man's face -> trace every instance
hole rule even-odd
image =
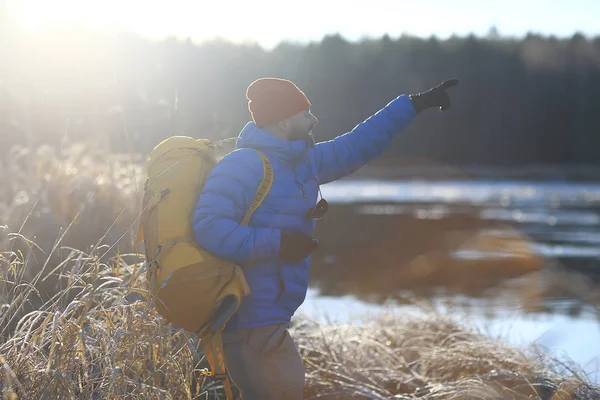
[[[309,140],[311,131],[319,120],[310,112],[310,109],[307,109],[289,118],[284,121],[285,129],[287,136],[287,140],[291,141],[304,140]]]

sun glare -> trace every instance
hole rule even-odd
[[[78,27],[97,28],[101,30],[112,29],[126,29],[130,26],[126,23],[132,19],[131,11],[136,9],[137,5],[142,6],[141,2],[125,2],[121,4],[114,0],[97,1],[81,0],[56,0],[52,1],[38,0],[14,0],[9,6],[9,10],[14,19],[17,26],[31,34],[39,33],[45,29],[65,29],[71,27]]]
[[[294,37],[294,31],[302,28],[309,15],[299,14],[297,19],[291,20],[276,17],[268,24],[257,24],[252,22],[267,17],[277,8],[275,0],[259,0],[255,3],[244,0],[232,0],[226,3],[220,2],[197,2],[189,0],[172,0],[168,3],[151,2],[140,0],[52,0],[7,0],[9,4],[9,13],[18,27],[30,34],[41,34],[52,30],[68,31],[73,28],[82,28],[101,33],[129,32],[154,39],[159,39],[170,36],[177,36],[181,38],[191,37],[195,40],[211,39],[217,37],[240,42],[247,41],[278,42],[282,36]]]
[[[600,8],[598,0],[570,0],[571,7],[566,7],[559,2],[506,0],[482,9],[477,0],[459,0],[460,7],[444,7],[442,0],[432,0],[426,4],[393,0],[356,0],[350,7],[348,0],[305,0],[300,6],[275,0],[245,0],[213,1],[171,0],[164,2],[141,0],[0,0],[6,4],[9,16],[21,30],[34,34],[56,29],[64,31],[73,28],[83,28],[103,33],[128,32],[155,39],[171,36],[201,40],[219,37],[234,41],[256,41],[268,47],[282,40],[318,40],[327,33],[340,33],[348,39],[358,39],[365,36],[376,37],[385,33],[395,36],[404,32],[425,37],[434,34],[441,38],[454,34],[463,35],[472,33],[486,35],[491,26],[497,26],[502,34],[517,35],[533,32],[571,35],[574,29],[592,34],[598,34],[597,14]],[[533,20],[525,16],[544,11],[544,17]],[[397,15],[411,15],[399,23]],[[521,12],[516,17],[512,11],[516,6]],[[432,7],[439,9],[438,13],[431,13]],[[463,12],[469,8],[468,16]]]
[[[303,7],[297,7],[274,0],[231,0],[227,2],[212,1],[174,0],[167,2],[136,0],[4,0],[9,2],[9,11],[19,28],[31,34],[42,33],[48,30],[68,30],[72,28],[83,28],[102,33],[128,32],[155,39],[171,36],[201,40],[219,37],[236,42],[255,41],[269,47],[285,39],[291,40],[318,39],[324,34],[330,32],[343,32],[356,38],[366,34],[377,35],[383,26],[398,26],[396,14],[387,10],[392,0],[376,2],[362,1],[346,11],[353,15],[350,20],[357,18],[368,20],[377,20],[379,24],[347,24],[348,19],[331,18],[339,14],[339,10],[347,8],[346,1],[342,0],[306,0]],[[416,6],[403,5],[403,12],[418,16]],[[406,20],[402,25],[407,30],[415,30]],[[445,27],[441,20],[435,20],[433,25]],[[427,14],[427,20],[434,18]]]

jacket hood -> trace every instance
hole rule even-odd
[[[289,141],[279,138],[260,128],[253,122],[248,122],[239,134],[237,142],[237,148],[251,148],[262,151],[270,156],[274,157],[283,161],[297,162],[306,156],[308,150],[311,145],[310,142],[304,140],[294,141]]]

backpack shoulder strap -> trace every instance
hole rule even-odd
[[[273,182],[273,170],[272,165],[269,160],[261,151],[255,150],[261,158],[263,163],[263,176],[262,180],[259,185],[254,198],[251,204],[245,214],[242,220],[241,224],[247,226],[251,218],[256,210],[265,199],[269,192],[272,186]]]
[[[204,369],[200,372],[206,376],[211,376],[216,380],[222,382],[225,392],[227,400],[234,400],[232,388],[232,383],[227,371],[225,364],[225,358],[223,350],[222,333],[222,328],[214,332],[210,331],[201,337],[201,341],[204,345],[205,353],[207,357],[211,370]]]

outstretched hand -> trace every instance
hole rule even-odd
[[[428,91],[416,94],[408,95],[417,113],[419,113],[424,110],[431,107],[439,107],[440,111],[445,111],[451,107],[451,100],[446,90],[458,85],[460,80],[455,78],[454,79],[450,79],[443,82],[437,86],[428,90]]]

